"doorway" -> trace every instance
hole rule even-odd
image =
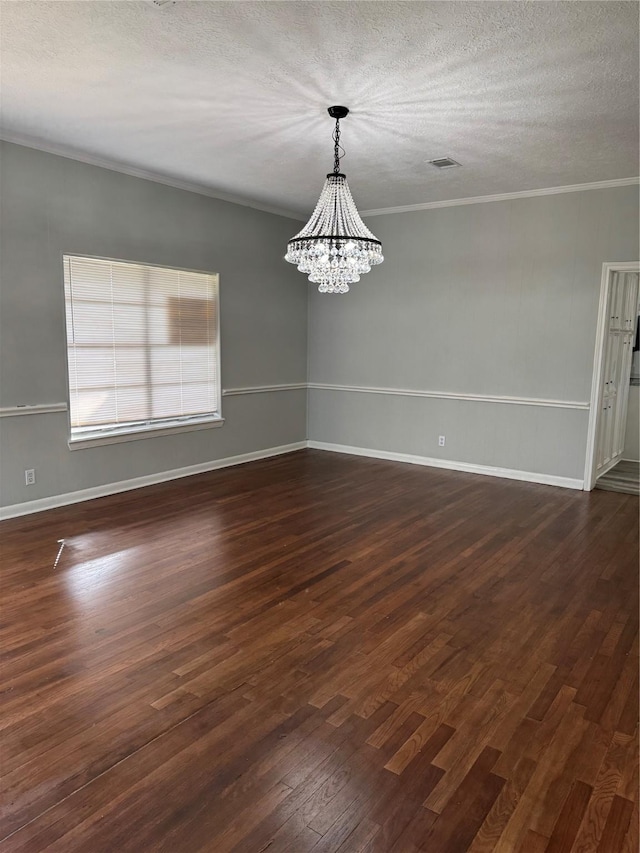
[[[638,311],[640,262],[604,263],[603,269],[598,317],[587,443],[584,485],[585,490],[593,489],[598,479],[605,476],[622,460],[624,451],[633,346],[636,332]]]

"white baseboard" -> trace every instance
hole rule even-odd
[[[294,443],[210,461],[194,465],[76,491],[6,506],[0,508],[0,520],[17,517],[140,488],[193,475],[288,453],[308,447],[315,449],[439,468],[574,489],[583,489],[582,480],[530,472],[414,455],[410,454],[312,441],[300,441]]]
[[[574,489],[583,490],[583,480],[505,468],[496,467],[414,455],[410,454],[334,444],[309,440],[306,445],[311,448],[353,455],[363,456],[464,472]]]
[[[193,475],[288,453],[308,447],[306,440],[289,444],[210,461],[194,465],[98,486],[68,493],[25,502],[0,508],[0,519],[8,519],[127,491]]]

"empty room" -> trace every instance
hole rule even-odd
[[[185,0],[0,0],[0,775],[2,779],[0,853],[492,853],[636,853],[638,846],[639,275],[639,3],[571,0],[196,2]]]

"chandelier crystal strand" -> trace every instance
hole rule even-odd
[[[308,275],[309,281],[318,284],[319,292],[330,293],[347,293],[351,284],[359,281],[361,275],[370,271],[371,267],[383,262],[382,244],[363,223],[351,194],[345,175],[340,172],[340,133],[339,120],[349,112],[346,107],[330,107],[329,112],[336,120],[334,135],[334,172],[328,174],[321,194],[313,213],[305,227],[289,241],[285,261],[296,264],[300,272]]]

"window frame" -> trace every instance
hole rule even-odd
[[[193,431],[224,426],[225,420],[222,414],[222,381],[220,331],[220,274],[216,272],[142,261],[65,251],[60,255],[62,278],[62,295],[65,359],[65,373],[67,404],[67,442],[69,450],[75,450]],[[68,334],[66,316],[65,263],[74,258],[135,265],[142,267],[210,276],[214,278],[216,314],[215,321],[215,345],[214,350],[216,363],[217,411],[213,413],[180,416],[154,421],[125,423],[121,425],[91,429],[87,427],[87,435],[73,437],[71,421],[71,401]]]

